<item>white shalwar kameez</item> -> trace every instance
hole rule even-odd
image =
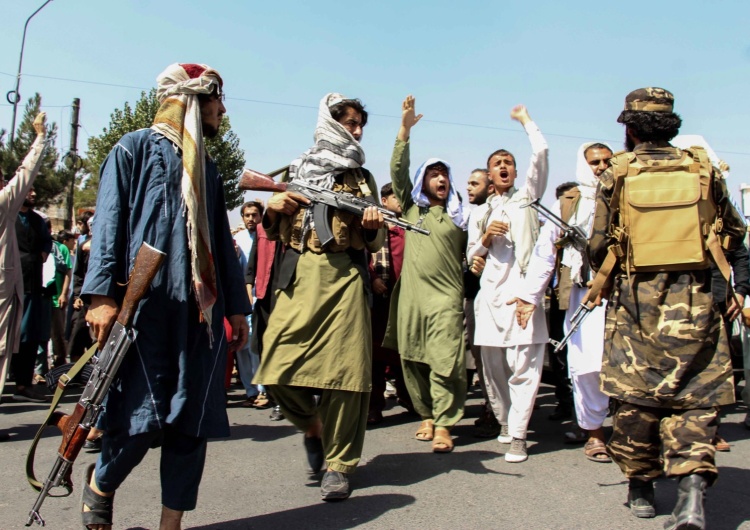
[[[544,312],[535,312],[524,331],[516,322],[515,305],[510,306],[506,303],[515,297],[518,286],[523,280],[526,264],[517,259],[517,255],[524,255],[524,249],[516,246],[533,246],[536,227],[529,224],[529,213],[523,206],[543,195],[546,188],[548,175],[548,146],[536,123],[530,122],[525,127],[533,152],[524,185],[518,189],[513,188],[503,195],[493,195],[485,205],[491,211],[484,224],[485,228],[495,221],[510,223],[510,231],[503,236],[494,237],[488,249],[482,245],[482,217],[471,215],[480,223],[470,223],[467,259],[470,263],[475,256],[486,256],[486,264],[480,280],[480,290],[475,300],[476,328],[474,342],[480,346],[486,386],[490,404],[500,424],[508,426],[509,435],[524,440],[540,381],[545,349],[549,337]]]
[[[574,403],[578,425],[584,430],[594,430],[601,427],[608,411],[609,398],[600,389],[599,377],[601,368],[603,350],[606,303],[593,309],[570,339],[567,346],[568,369],[573,389]],[[562,236],[562,230],[551,222],[546,222],[542,228],[530,261],[524,285],[517,293],[518,297],[537,306],[535,315],[545,313],[542,309],[545,289],[553,273],[558,250],[554,243]],[[576,211],[568,223],[577,226],[589,236],[593,223],[594,201],[597,179],[586,162],[583,152],[592,143],[586,143],[579,148],[577,174],[581,196]],[[581,278],[581,268],[583,261],[580,252],[566,246],[561,263],[571,267],[571,273],[574,283],[571,290],[569,307],[566,312],[564,331],[568,334],[571,319],[584,298],[587,291],[584,283],[592,277]],[[551,209],[559,218],[560,206],[557,201]]]

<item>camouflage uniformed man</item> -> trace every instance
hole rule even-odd
[[[717,475],[712,442],[717,429],[717,407],[733,403],[734,398],[728,340],[723,321],[712,298],[710,269],[626,274],[618,261],[607,311],[604,352],[601,378],[602,390],[616,400],[619,406],[613,419],[614,433],[608,445],[608,452],[629,479],[629,506],[636,517],[655,517],[653,480],[663,473],[680,479],[677,505],[664,528],[704,528],[703,501],[706,487],[713,483]],[[679,130],[681,119],[673,110],[673,94],[661,88],[644,88],[629,93],[617,122],[626,125],[626,146],[640,161],[681,159],[683,152],[669,144]],[[612,164],[600,178],[590,252],[592,267],[601,268],[613,240],[612,229],[616,220],[610,204],[614,186],[614,171]],[[739,233],[744,229],[741,218],[728,200],[728,193],[719,172],[712,172],[710,188],[726,233]]]

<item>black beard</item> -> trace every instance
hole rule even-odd
[[[625,139],[625,143],[624,143],[626,151],[630,152],[634,151],[635,145],[635,144],[629,135],[626,132]]]
[[[214,128],[210,126],[204,125],[203,124],[202,131],[204,138],[210,139],[214,138],[218,136],[219,130],[218,128]]]
[[[35,201],[30,201],[27,199],[28,200],[24,200],[23,206],[29,208],[33,208],[35,205]]]

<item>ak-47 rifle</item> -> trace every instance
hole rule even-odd
[[[593,303],[591,304],[581,303],[570,320],[570,327],[568,332],[560,342],[550,338],[548,342],[554,346],[554,353],[559,353],[567,344],[572,336],[595,307]]]
[[[298,193],[310,200],[315,228],[322,247],[334,240],[327,211],[331,207],[362,217],[366,208],[375,206],[383,216],[386,222],[397,225],[406,230],[413,231],[425,235],[429,235],[430,231],[403,220],[390,211],[375,203],[346,193],[340,193],[303,181],[295,181],[284,183],[275,182],[271,176],[246,168],[240,178],[239,189],[246,190],[276,192],[293,191]]]
[[[588,239],[585,233],[580,227],[570,225],[564,221],[550,210],[541,204],[539,198],[522,207],[530,207],[534,209],[562,230],[562,236],[555,241],[555,245],[559,250],[569,245],[581,252],[585,263],[588,263],[587,251],[588,243]],[[555,347],[554,352],[559,353],[567,344],[572,336],[591,312],[595,306],[593,303],[588,303],[583,302],[579,306],[570,320],[570,327],[568,332],[560,342],[549,338],[549,342]]]
[[[137,255],[120,312],[99,355],[87,384],[72,414],[66,415],[56,411],[52,412],[41,428],[30,451],[27,463],[27,472],[30,482],[39,495],[30,513],[26,526],[30,526],[34,521],[44,527],[45,522],[38,512],[52,488],[63,486],[70,493],[72,489],[71,473],[73,464],[86,440],[87,435],[99,416],[101,405],[126,353],[135,339],[136,331],[131,325],[134,314],[140,300],[145,294],[162,263],[166,254],[143,242]],[[54,425],[61,429],[62,438],[57,457],[51,471],[43,484],[39,484],[34,477],[33,468],[33,459],[38,439],[46,425]],[[67,383],[67,379],[64,375],[61,379],[61,390],[56,393],[56,401],[62,396],[61,391]],[[50,407],[54,410],[56,402]]]
[[[588,242],[587,236],[580,227],[570,225],[564,221],[550,210],[541,204],[539,198],[521,207],[530,207],[548,219],[562,230],[562,236],[555,242],[555,246],[560,249],[570,244],[576,249],[583,253],[585,259]]]

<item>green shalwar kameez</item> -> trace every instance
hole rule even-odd
[[[416,411],[425,419],[433,419],[436,427],[450,428],[462,418],[466,394],[465,348],[463,329],[463,257],[467,241],[467,232],[456,226],[443,206],[419,207],[411,197],[413,187],[409,173],[409,142],[396,141],[391,162],[391,173],[393,189],[402,206],[404,219],[430,230],[432,235],[427,236],[407,231],[401,277],[396,284],[391,302],[389,320],[383,345],[401,353],[405,382]]]
[[[331,469],[346,473],[353,472],[359,461],[363,446],[371,385],[371,329],[370,314],[363,276],[348,251],[318,253],[307,250],[294,257],[298,259],[292,281],[287,287],[276,290],[277,299],[263,338],[264,347],[259,368],[252,383],[266,385],[287,418],[302,431],[307,431],[319,418],[323,423],[322,439],[328,465]],[[371,232],[372,239],[362,238],[368,250],[375,251],[382,245],[385,231]],[[280,214],[274,224],[264,224],[269,240],[280,240]],[[369,173],[365,171],[369,188],[375,190],[375,181]],[[287,246],[285,260],[291,258],[295,250]],[[350,230],[363,231],[358,219]],[[322,395],[319,404],[315,405],[312,394]]]

